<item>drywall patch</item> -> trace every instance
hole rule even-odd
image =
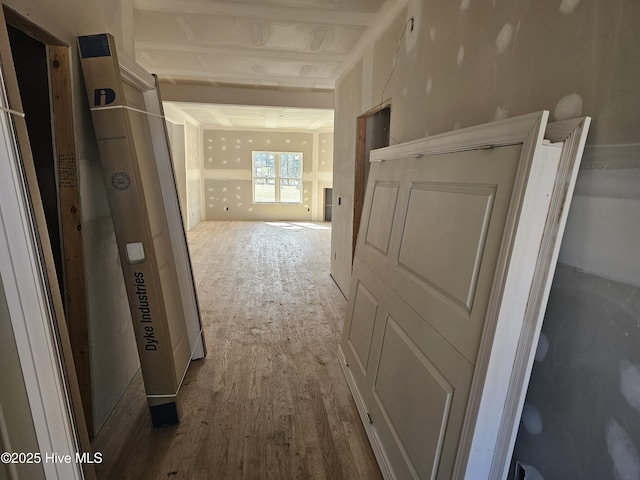
[[[535,361],[539,362],[543,361],[547,354],[549,350],[549,341],[547,337],[543,331],[540,335],[536,352],[535,357]]]
[[[460,9],[461,11],[465,11],[468,10],[469,6],[470,6],[471,0],[462,0],[460,5]]]
[[[628,404],[639,412],[640,412],[640,365],[634,365],[625,360],[626,361],[621,362],[620,369],[620,388],[621,392]]]
[[[509,111],[507,107],[502,107],[498,106],[494,112],[491,117],[491,121],[495,121],[505,119],[509,117]]]
[[[534,405],[526,404],[523,409],[521,421],[528,433],[533,435],[537,435],[541,433],[543,429],[543,421],[538,409]]]
[[[640,478],[640,455],[632,440],[624,429],[611,417],[607,426],[606,435],[607,449],[613,463],[614,473],[615,480],[635,480]]]
[[[432,26],[430,30],[429,34],[431,41],[435,41],[437,33],[437,28],[436,26]]]
[[[453,126],[453,130],[457,130],[461,128],[461,123],[458,119],[454,124]]]
[[[429,95],[430,95],[433,86],[433,82],[431,77],[429,77],[426,84],[426,94]]]
[[[408,86],[405,85],[405,86],[402,91],[402,96],[405,97],[408,95]]]
[[[514,31],[514,27],[508,23],[503,26],[498,35],[496,39],[496,45],[498,54],[504,53],[508,47],[513,37]]]
[[[461,45],[458,50],[457,57],[457,65],[459,66],[463,63],[465,51],[465,49],[463,45]]]
[[[580,2],[580,0],[562,0],[562,1],[560,5],[560,11],[565,14],[569,14],[573,12]]]
[[[524,465],[523,463],[522,467],[525,471],[525,475],[524,479],[527,480],[544,480],[544,478],[540,472],[534,467],[529,465]]]
[[[408,8],[406,31],[405,47],[407,53],[413,49],[417,42],[422,15],[421,14],[421,0],[412,0]]]
[[[576,93],[572,93],[561,98],[557,104],[554,112],[555,120],[560,121],[582,116],[583,101],[582,97]]]

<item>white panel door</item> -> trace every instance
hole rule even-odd
[[[522,145],[500,147],[492,151],[478,150],[440,155],[423,159],[408,159],[398,162],[373,163],[370,175],[371,202],[365,204],[362,228],[364,239],[355,258],[353,281],[358,282],[347,343],[360,362],[368,367],[363,376],[363,394],[369,412],[399,478],[451,478],[494,274]],[[377,322],[372,322],[370,305],[376,304]],[[368,324],[370,335],[362,334]]]
[[[403,479],[433,479],[474,478],[465,473],[472,441],[500,426],[501,416],[488,422],[477,416],[482,401],[505,405],[511,372],[507,367],[505,378],[495,391],[484,390],[485,379],[491,379],[488,364],[504,353],[506,365],[514,365],[512,350],[492,348],[510,336],[517,345],[535,275],[552,199],[561,195],[557,180],[563,145],[543,142],[546,112],[523,121],[519,137],[503,123],[483,129],[491,142],[483,143],[481,127],[430,139],[412,146],[381,150],[371,169],[352,276],[351,290],[341,347],[346,366],[345,371],[385,477]],[[493,444],[486,446],[487,465],[492,463]]]

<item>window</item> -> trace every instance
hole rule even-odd
[[[289,203],[293,204],[302,202],[302,168],[303,154],[298,152],[257,152],[253,151],[253,195],[254,203]]]

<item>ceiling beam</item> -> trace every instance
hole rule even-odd
[[[264,73],[258,74],[250,72],[230,72],[226,70],[219,70],[211,69],[207,71],[181,68],[172,68],[158,65],[148,66],[143,64],[141,65],[162,79],[164,76],[172,78],[178,84],[187,80],[196,81],[204,83],[236,83],[248,86],[285,87],[301,89],[333,90],[335,86],[334,75],[321,77],[303,76],[296,76],[289,74],[270,74]]]
[[[331,62],[340,63],[351,57],[347,54],[333,54],[278,50],[261,47],[228,46],[222,47],[196,46],[187,44],[163,43],[144,41],[135,41],[135,47],[137,52],[144,51],[148,53],[152,50],[163,52],[172,52],[211,55],[226,56],[235,56],[244,58],[248,55],[255,55],[256,61],[263,60],[290,61],[302,61],[310,64]]]
[[[249,86],[266,86],[315,89],[328,90],[333,90],[335,85],[333,78],[317,78],[307,76],[303,77],[287,75],[278,75],[243,73],[230,73],[227,71],[216,71],[212,70],[205,72],[201,70],[177,69],[156,66],[149,69],[161,78],[165,75],[174,79],[176,83],[180,83],[182,79],[190,79],[204,82],[237,83]]]
[[[193,103],[206,103],[228,105],[245,105],[268,106],[328,109],[334,109],[334,91],[297,91],[278,89],[268,89],[237,87],[218,87],[203,85],[179,85],[160,83],[160,89],[163,101]]]
[[[266,20],[287,21],[299,23],[305,23],[309,22],[333,25],[368,26],[376,22],[377,12],[366,13],[341,10],[337,8],[331,10],[259,5],[240,3],[208,1],[207,2],[190,0],[134,0],[134,9],[139,11],[173,13],[185,13],[201,15],[222,15]]]

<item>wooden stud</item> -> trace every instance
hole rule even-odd
[[[91,437],[93,430],[92,393],[89,342],[89,335],[84,265],[81,204],[77,170],[72,104],[72,95],[70,82],[69,47],[57,46],[48,46],[49,70],[53,119],[54,147],[56,158],[56,181],[58,190],[63,261],[63,300],[65,304],[69,332],[88,431]]]

